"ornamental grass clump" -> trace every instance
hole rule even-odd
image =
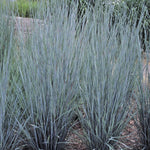
[[[120,142],[119,139],[123,130],[132,116],[131,114],[132,108],[131,102],[130,100],[132,96],[133,92],[137,56],[137,52],[139,47],[138,38],[139,28],[136,28],[134,24],[132,27],[124,21],[125,13],[120,19],[118,23],[111,22],[112,13],[114,8],[112,7],[108,7],[103,14],[100,10],[104,10],[103,5],[96,14],[96,12],[90,15],[91,20],[89,19],[86,24],[84,29],[86,33],[83,40],[86,44],[86,48],[84,52],[84,65],[83,69],[82,80],[80,83],[80,88],[82,104],[81,108],[79,112],[80,116],[80,121],[84,131],[84,136],[83,138],[85,143],[89,149],[102,150],[115,149],[117,144],[119,145],[122,144],[126,146],[125,144]]]
[[[19,142],[18,137],[19,133],[16,127],[17,127],[17,120],[19,116],[20,118],[20,113],[17,109],[17,103],[16,99],[13,95],[12,90],[14,87],[10,85],[10,78],[12,63],[13,54],[14,46],[14,39],[13,34],[14,36],[13,27],[13,21],[11,25],[10,22],[9,17],[6,17],[6,14],[9,13],[5,11],[0,8],[0,16],[1,20],[0,25],[0,149],[3,150],[14,150],[17,146]]]
[[[23,40],[21,34],[18,42],[20,42],[19,47],[20,50],[17,65],[19,72],[20,79],[16,82],[16,90],[15,92],[17,96],[20,111],[24,112],[23,117],[18,120],[18,127],[21,131],[20,141],[21,139],[20,149],[33,149],[56,150],[64,149],[66,143],[66,139],[68,132],[72,125],[74,117],[74,108],[76,107],[75,103],[79,94],[79,91],[77,87],[77,83],[79,75],[80,67],[81,56],[79,43],[80,41],[76,39],[75,28],[75,22],[74,13],[68,17],[68,13],[64,7],[59,6],[56,13],[51,16],[49,13],[49,19],[43,27],[35,23],[35,27],[26,40]]]
[[[74,126],[74,121],[77,113],[84,133],[83,139],[88,149],[103,150],[120,148],[119,146],[123,145],[129,149],[120,139],[123,131],[130,119],[133,118],[132,108],[133,104],[131,100],[133,94],[137,96],[138,111],[141,130],[139,130],[143,143],[143,147],[149,149],[149,87],[143,88],[143,80],[141,62],[141,47],[139,37],[143,14],[140,18],[136,16],[131,22],[130,17],[126,10],[118,14],[114,13],[116,8],[114,5],[98,2],[91,7],[87,4],[82,8],[83,12],[80,14],[81,18],[79,18],[79,3],[71,2],[69,8],[67,0],[51,0],[46,7],[41,1],[40,10],[34,14],[33,23],[26,33],[22,32],[21,25],[17,22],[16,30],[14,35],[13,12],[6,13],[2,7],[0,9],[0,16],[1,20],[0,25],[0,150],[37,150],[41,149],[46,150],[56,150],[65,149],[69,130]],[[150,49],[147,41],[146,46],[146,52]],[[42,18],[40,21],[34,18]],[[11,20],[8,14],[12,15]]]

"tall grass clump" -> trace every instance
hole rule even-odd
[[[84,29],[85,33],[85,37],[82,42],[86,42],[86,47],[84,55],[84,64],[82,78],[80,85],[82,104],[80,111],[79,110],[81,124],[83,128],[84,132],[84,140],[89,149],[101,150],[114,149],[117,144],[120,145],[119,139],[123,130],[132,116],[131,114],[132,108],[131,103],[131,99],[133,92],[137,56],[137,52],[139,47],[138,39],[139,27],[137,29],[135,24],[132,25],[126,22],[126,13],[123,13],[122,17],[118,18],[116,17],[116,22],[112,21],[112,14],[114,11],[114,7],[105,5],[105,10],[101,4],[95,9],[94,13],[89,15],[89,19],[86,24]]]
[[[79,94],[77,86],[78,77],[79,75],[81,56],[79,43],[80,41],[76,39],[75,28],[75,20],[74,15],[77,13],[73,12],[68,18],[68,13],[64,5],[57,6],[57,11],[53,12],[53,14],[49,13],[49,20],[43,25],[35,24],[33,31],[28,38],[24,40],[20,34],[19,42],[19,54],[17,62],[17,67],[19,71],[19,79],[20,80],[16,81],[15,92],[17,96],[20,111],[24,112],[23,117],[18,120],[18,126],[21,131],[20,141],[20,149],[32,149],[57,150],[64,149],[68,132],[72,125],[74,117],[74,108],[76,107],[75,103]]]
[[[19,116],[20,118],[20,114],[17,110],[17,103],[15,98],[11,92],[13,88],[14,87],[10,86],[10,73],[13,54],[14,43],[14,39],[13,22],[10,22],[10,18],[7,15],[8,12],[3,10],[1,6],[0,11],[0,16],[1,20],[0,25],[0,149],[3,150],[14,150],[17,146],[19,140],[17,140],[18,135],[17,134],[18,131],[16,127],[17,127],[17,123],[16,118],[17,120]]]

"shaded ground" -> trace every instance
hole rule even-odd
[[[84,144],[80,138],[77,134],[82,135],[83,135],[83,132],[81,128],[80,123],[77,123],[73,128],[73,130],[69,132],[67,139],[68,145],[67,143],[66,149],[69,150],[87,150],[86,146]]]

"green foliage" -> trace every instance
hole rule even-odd
[[[36,1],[24,0],[17,0],[13,2],[12,2],[14,6],[14,13],[19,16],[24,17],[34,17],[38,10],[38,5],[40,4]]]

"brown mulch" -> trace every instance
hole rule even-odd
[[[67,140],[68,143],[66,147],[67,150],[87,150],[86,146],[78,135],[79,133],[79,135],[83,135],[83,133],[80,123],[78,122],[68,134],[66,142]]]
[[[135,112],[136,113],[134,117],[134,118],[131,119],[124,130],[123,131],[121,135],[123,137],[120,140],[121,142],[125,144],[125,145],[120,144],[120,147],[124,150],[140,150],[141,148],[141,142],[138,129],[139,125],[139,121],[137,113],[136,114],[137,108],[136,101],[134,100],[133,99],[131,103],[132,107],[132,112],[133,116]],[[129,115],[128,117],[130,117]],[[138,128],[137,126],[138,124]]]

